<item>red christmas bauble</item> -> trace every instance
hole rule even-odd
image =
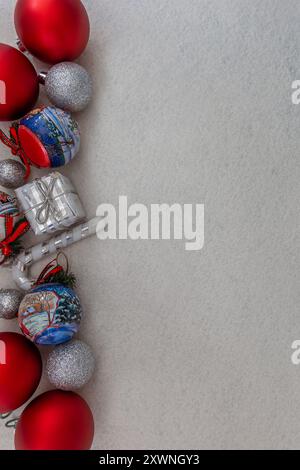
[[[22,44],[28,51],[39,59],[47,63],[54,64],[65,61],[73,61],[80,56],[86,47],[89,39],[90,28],[88,15],[84,6],[80,0],[18,0],[15,9],[15,25],[17,33]]]
[[[18,50],[8,45],[0,43],[0,121],[8,121],[18,119],[30,111],[34,106],[37,100],[39,93],[39,83],[37,74],[33,66],[27,57]]]
[[[92,413],[85,400],[75,393],[57,390],[53,390],[45,393],[33,400],[26,408],[23,412],[17,425],[15,436],[15,444],[16,450],[89,450],[92,444],[94,433],[94,422]]]
[[[36,346],[22,335],[15,333],[6,332],[0,334],[0,413],[4,413],[15,410],[24,404],[34,393],[40,381],[42,370],[42,362],[40,353]]]

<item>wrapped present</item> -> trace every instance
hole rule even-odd
[[[55,172],[31,182],[17,189],[16,194],[20,205],[35,234],[37,235],[54,232],[71,226],[84,218],[85,214],[81,201],[73,185],[69,179],[58,172]]]

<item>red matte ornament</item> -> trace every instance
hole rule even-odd
[[[79,57],[86,47],[89,39],[90,31],[90,27],[88,15],[84,6],[80,0],[18,0],[15,9],[15,25],[17,33],[21,42],[20,49],[26,49],[33,55],[42,61],[47,63],[54,64],[65,61],[73,61]]]
[[[16,333],[6,332],[0,334],[0,413],[6,413],[15,410],[24,404],[34,393],[40,381],[42,370],[42,362],[40,353],[36,346],[22,335]]]
[[[15,436],[15,446],[16,450],[89,450],[92,444],[94,433],[94,422],[92,413],[85,400],[75,393],[57,390],[53,390],[45,393],[34,399],[26,408],[23,412],[17,425]]]
[[[30,111],[34,106],[37,100],[39,93],[39,83],[37,74],[33,66],[27,57],[15,48],[5,44],[0,43],[0,121],[8,121],[18,119]]]

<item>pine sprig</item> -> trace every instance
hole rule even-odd
[[[69,287],[73,289],[76,287],[76,278],[74,274],[71,272],[61,271],[55,274],[54,274],[48,278],[47,279],[47,283],[56,283],[61,284],[67,287]]]
[[[10,244],[11,247],[13,251],[12,256],[12,257],[18,254],[23,250],[23,246],[21,241],[20,240],[16,240]]]

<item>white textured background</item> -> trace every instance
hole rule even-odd
[[[116,202],[120,194],[127,195],[130,203],[206,203],[206,243],[203,252],[184,252],[183,242],[119,241],[103,243],[94,238],[68,250],[73,270],[77,273],[85,317],[80,334],[94,349],[99,365],[93,381],[82,392],[95,413],[96,429],[94,448],[226,448],[300,448],[300,369],[290,363],[291,342],[300,337],[299,242],[299,180],[300,107],[291,104],[291,81],[300,78],[300,4],[294,0],[85,0],[92,24],[91,42],[80,62],[88,68],[94,79],[96,91],[92,107],[78,117],[82,129],[83,143],[81,154],[65,171],[77,186],[89,215],[93,216],[99,202]],[[0,21],[1,41],[13,44],[15,36],[12,20],[14,0],[0,0]],[[0,447],[5,450],[13,446],[13,433],[0,425]],[[11,286],[10,271],[0,271],[1,287]],[[16,324],[0,322],[1,329],[13,330]],[[1,157],[8,157],[6,149],[2,148]]]

